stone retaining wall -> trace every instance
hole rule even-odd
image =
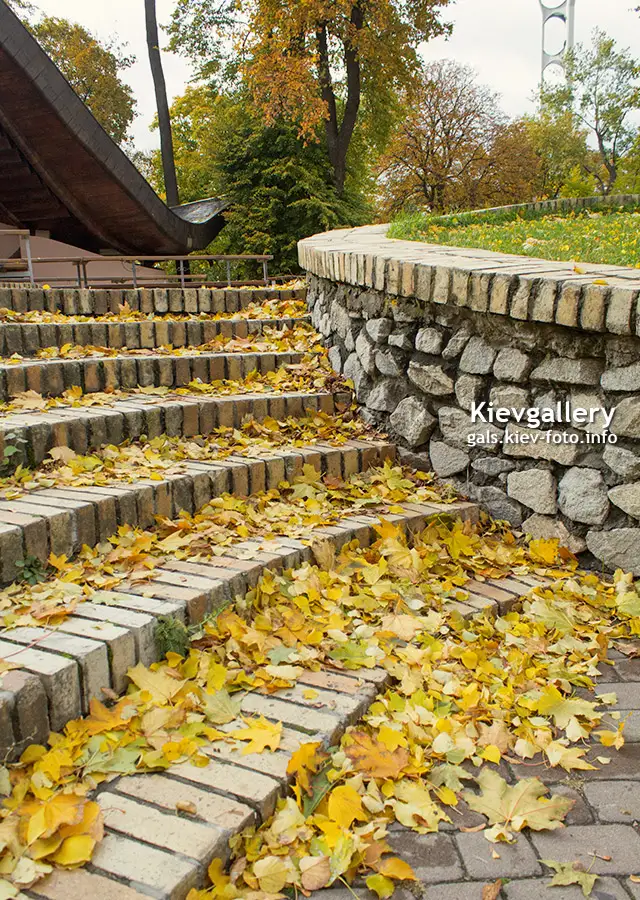
[[[309,274],[308,301],[314,324],[326,338],[333,367],[352,379],[365,416],[387,430],[430,467],[500,518],[537,537],[557,536],[583,559],[640,573],[640,273],[630,269],[562,263],[387,239],[384,226],[330,232],[300,242],[300,262]],[[594,421],[566,421],[567,414],[600,409],[616,411],[607,430],[605,413],[590,414]],[[510,410],[492,422],[473,421],[474,406],[486,417],[489,408]],[[520,409],[545,418],[536,429],[516,420]]]

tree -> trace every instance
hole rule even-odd
[[[179,202],[178,188],[175,168],[172,129],[160,48],[155,0],[145,0],[145,15],[147,44],[155,94],[164,178],[165,193],[167,205],[172,206],[177,206]]]
[[[587,130],[578,126],[575,116],[571,110],[563,109],[554,115],[549,106],[542,104],[536,116],[526,117],[522,120],[523,125],[539,160],[539,180],[537,188],[537,196],[542,199],[555,199],[562,195],[567,187],[585,170],[589,160],[589,151],[587,145]]]
[[[343,225],[362,224],[371,212],[361,199],[368,185],[365,165],[366,155],[360,147],[358,157],[362,162],[352,167],[342,197],[338,197],[332,182],[332,172],[321,143],[300,140],[295,126],[280,121],[266,127],[243,91],[222,95],[209,85],[190,87],[171,107],[178,179],[181,195],[185,202],[212,195],[224,197],[232,204],[225,214],[226,226],[212,246],[210,252],[227,253],[273,254],[272,269],[281,273],[297,271],[297,241],[302,237]],[[156,189],[162,188],[162,164],[156,151],[145,167],[145,173]],[[243,277],[255,276],[255,271],[248,268]]]
[[[358,122],[366,112],[376,137],[382,140],[397,91],[415,83],[421,67],[417,53],[418,44],[450,29],[438,17],[451,0],[336,0],[330,3],[325,0],[178,0],[171,27],[172,48],[191,56],[203,76],[216,78],[218,83],[237,84],[238,78],[245,80],[255,104],[269,127],[281,119],[295,124],[303,140],[318,140],[319,126],[324,129],[325,148],[337,192],[342,195],[346,185],[347,158]]]
[[[426,206],[435,212],[489,203],[528,199],[539,167],[532,146],[521,126],[509,124],[499,107],[497,94],[477,82],[474,70],[450,60],[442,60],[427,65],[422,85],[408,99],[406,113],[396,129],[380,164],[384,212],[393,214],[412,205]]]
[[[122,81],[120,73],[133,64],[135,58],[124,55],[121,45],[112,40],[102,43],[81,25],[57,17],[45,17],[34,23],[25,23],[46,52],[55,63],[78,96],[89,108],[108,134],[117,142],[121,144],[127,141],[128,130],[135,116],[136,103],[131,88]]]
[[[566,54],[566,84],[542,88],[542,102],[555,116],[568,113],[593,135],[597,149],[597,165],[585,164],[598,183],[603,194],[610,195],[617,178],[620,161],[633,142],[635,131],[629,124],[630,115],[640,107],[640,66],[628,49],[617,51],[615,41],[597,28],[593,33],[593,42],[591,48],[580,44]]]

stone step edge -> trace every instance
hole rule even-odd
[[[97,798],[106,815],[106,836],[95,852],[90,871],[59,872],[30,889],[33,897],[60,900],[71,891],[80,889],[107,898],[110,889],[129,890],[123,900],[139,900],[152,894],[165,900],[183,900],[191,888],[204,886],[206,869],[214,857],[229,861],[228,839],[253,822],[264,822],[272,813],[278,798],[285,795],[291,779],[286,770],[292,752],[307,741],[319,741],[326,747],[336,743],[349,725],[356,725],[391,680],[383,668],[347,671],[324,668],[317,672],[305,672],[291,689],[271,695],[249,694],[243,710],[283,724],[282,749],[268,754],[240,756],[224,746],[218,753],[213,744],[205,751],[213,760],[205,770],[184,763],[158,775],[124,776],[102,787]],[[467,620],[492,608],[501,613],[547,579],[527,576],[520,579],[496,579],[471,584],[504,594],[509,599],[493,606],[471,589],[468,604],[460,604],[460,613]],[[194,803],[197,812],[192,816],[181,815],[175,805],[176,797]],[[304,700],[304,685],[314,687],[318,697]],[[121,813],[116,820],[108,815],[113,809]],[[176,827],[182,832],[176,848]]]
[[[92,547],[115,533],[120,525],[148,528],[154,525],[156,515],[174,519],[183,511],[194,513],[212,499],[226,493],[244,496],[276,488],[284,480],[291,482],[308,463],[322,473],[345,479],[387,460],[395,461],[396,445],[385,440],[365,441],[349,441],[335,447],[320,442],[299,448],[275,449],[257,456],[234,455],[210,461],[184,461],[184,471],[156,480],[150,479],[96,486],[60,486],[26,492],[17,499],[0,500],[0,584],[8,584],[19,575],[16,562],[29,555],[46,562],[50,553],[72,557],[85,544]]]
[[[143,321],[101,322],[93,320],[67,323],[0,322],[0,357],[9,357],[15,354],[32,357],[39,351],[51,347],[61,347],[67,344],[104,347],[115,349],[151,349],[168,345],[175,347],[192,347],[204,344],[219,337],[228,338],[246,338],[261,334],[267,329],[295,328],[299,324],[309,324],[311,320],[309,314],[297,317],[254,319],[243,318],[178,320],[167,317]]]
[[[312,541],[329,540],[338,549],[354,539],[366,547],[378,537],[375,527],[383,519],[397,523],[407,534],[420,529],[434,516],[454,516],[475,521],[478,517],[478,506],[462,501],[452,504],[403,504],[403,514],[346,512],[338,524],[310,530],[306,539],[245,540],[224,548],[224,554],[200,563],[170,559],[154,570],[153,580],[146,583],[124,581],[115,591],[96,591],[89,600],[79,602],[73,614],[54,630],[35,626],[4,630],[0,638],[0,657],[19,661],[24,668],[8,672],[0,696],[0,728],[6,753],[20,753],[29,742],[45,740],[49,729],[59,731],[67,721],[87,712],[92,695],[104,700],[102,689],[124,689],[127,669],[138,661],[148,664],[158,657],[153,621],[160,616],[171,616],[187,625],[194,626],[255,587],[265,570],[287,570],[313,558]],[[495,607],[498,601],[485,596],[484,606]]]
[[[292,289],[275,289],[269,288],[249,290],[231,289],[185,288],[164,289],[142,288],[125,290],[109,289],[52,289],[47,291],[30,288],[0,288],[0,308],[6,308],[17,312],[38,311],[58,312],[67,315],[103,315],[109,313],[118,313],[120,306],[126,302],[132,310],[150,314],[185,313],[234,313],[252,304],[272,299],[289,300],[306,298],[306,287]]]
[[[298,418],[319,411],[332,415],[343,411],[351,405],[351,392],[290,391],[281,393],[272,392],[222,395],[210,395],[193,392],[183,395],[169,394],[154,401],[147,399],[143,393],[134,393],[109,405],[54,407],[46,411],[31,413],[13,413],[0,418],[0,458],[9,445],[17,447],[21,452],[12,457],[12,463],[36,467],[44,461],[53,447],[65,446],[82,455],[108,444],[118,445],[127,440],[137,440],[143,434],[150,438],[162,435],[190,437],[200,434],[208,435],[217,427],[239,427],[246,416],[253,416],[258,422],[270,417],[279,420],[290,417]]]
[[[196,380],[206,383],[222,380],[243,381],[253,370],[265,375],[282,367],[299,363],[305,354],[297,351],[238,351],[234,352],[212,352],[171,354],[129,354],[120,356],[88,357],[76,359],[30,360],[14,364],[0,363],[0,402],[10,402],[12,397],[29,390],[50,397],[59,396],[66,390],[79,386],[85,394],[115,390],[128,390],[137,387],[163,386],[170,388],[185,387]]]

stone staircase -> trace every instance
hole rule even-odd
[[[352,401],[347,387],[296,352],[202,352],[197,348],[218,337],[258,340],[273,328],[292,329],[306,323],[301,291],[31,291],[0,291],[0,305],[5,311],[0,330],[0,456],[12,464],[40,467],[54,448],[67,447],[79,454],[165,434],[196,440],[218,428],[240,428],[247,418],[284,420],[342,413]],[[253,587],[266,569],[287,569],[313,559],[312,539],[328,540],[338,548],[355,539],[367,547],[382,516],[412,532],[439,514],[477,521],[479,509],[472,503],[431,501],[394,504],[392,509],[343,508],[333,524],[317,526],[302,536],[237,539],[209,559],[191,561],[168,553],[149,579],[122,578],[115,588],[87,588],[70,615],[35,626],[15,621],[0,634],[0,658],[21,666],[3,674],[0,695],[0,747],[4,759],[16,759],[30,743],[46,743],[48,734],[88,711],[92,697],[102,701],[127,690],[127,670],[139,662],[148,665],[159,657],[155,623],[168,615],[192,627]],[[55,898],[184,898],[191,887],[203,884],[208,863],[215,857],[227,858],[229,836],[270,814],[288,782],[287,765],[291,752],[310,739],[331,743],[367,709],[387,675],[375,668],[362,673],[326,671],[304,675],[295,687],[271,696],[248,693],[242,710],[284,723],[282,747],[275,753],[239,757],[230,750],[210,750],[215,759],[205,770],[184,763],[160,775],[137,776],[109,782],[98,794],[108,830],[88,869],[57,873],[33,886],[25,896]],[[242,497],[276,489],[284,480],[290,483],[308,467],[344,482],[396,458],[396,446],[383,437],[365,433],[337,444],[321,440],[224,455],[210,461],[185,459],[179,473],[93,485],[40,487],[0,501],[0,583],[8,585],[20,576],[20,561],[68,557],[106,541],[122,527],[154,528],[157,516],[168,520],[195,514],[213,499],[228,494]],[[540,581],[524,577],[468,583],[465,600],[453,602],[463,616],[509,607]],[[37,353],[70,344],[121,351],[118,355],[65,359],[41,359]],[[249,383],[253,372],[286,376],[306,365],[311,373],[300,390],[279,389],[278,381]],[[194,803],[198,816],[187,819],[176,810],[177,801]],[[313,703],[305,698],[304,683],[318,690]],[[178,356],[159,349],[168,345],[186,349]]]

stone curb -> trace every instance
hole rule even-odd
[[[308,273],[335,281],[373,289],[392,295],[509,317],[519,321],[556,324],[589,332],[607,332],[618,335],[640,334],[640,274],[632,268],[581,263],[579,274],[570,263],[549,261],[470,248],[459,248],[386,238],[386,225],[331,231],[298,242],[299,263]]]
[[[150,438],[165,434],[169,436],[191,436],[209,433],[218,427],[239,427],[246,415],[261,421],[268,416],[280,420],[289,416],[297,417],[320,410],[330,415],[349,406],[352,397],[347,392],[329,393],[311,391],[299,392],[211,395],[196,392],[186,395],[167,395],[153,400],[140,393],[133,393],[127,398],[103,405],[53,408],[48,411],[29,413],[15,413],[0,417],[0,457],[7,446],[17,446],[21,451],[21,461],[31,467],[43,463],[52,447],[66,446],[81,454],[108,444],[119,444],[126,440],[136,440],[143,434]],[[12,457],[12,462],[20,462],[17,454]]]
[[[194,288],[174,289],[141,288],[128,290],[98,289],[58,289],[44,290],[32,288],[0,288],[0,307],[20,312],[45,310],[69,315],[103,315],[109,313],[118,314],[121,305],[127,303],[132,310],[150,314],[183,313],[235,313],[251,304],[273,299],[304,299],[306,289],[274,289],[268,288],[251,290]]]
[[[85,394],[113,390],[125,390],[149,386],[184,387],[197,379],[204,383],[220,380],[242,380],[255,370],[263,374],[275,371],[280,367],[299,363],[304,355],[298,352],[274,351],[262,352],[205,353],[176,355],[127,355],[123,356],[46,360],[29,360],[13,365],[0,364],[0,402],[6,402],[19,393],[30,390],[45,396],[59,396],[66,390],[79,385]]]
[[[7,357],[16,354],[31,356],[48,347],[61,347],[66,344],[129,349],[152,349],[170,344],[174,347],[195,347],[213,340],[219,336],[226,338],[245,338],[263,333],[266,328],[294,328],[297,324],[310,322],[310,316],[288,317],[280,319],[252,319],[242,318],[210,319],[193,317],[185,320],[173,319],[169,316],[150,318],[145,321],[124,321],[102,322],[89,319],[82,322],[57,323],[0,322],[0,356]]]

